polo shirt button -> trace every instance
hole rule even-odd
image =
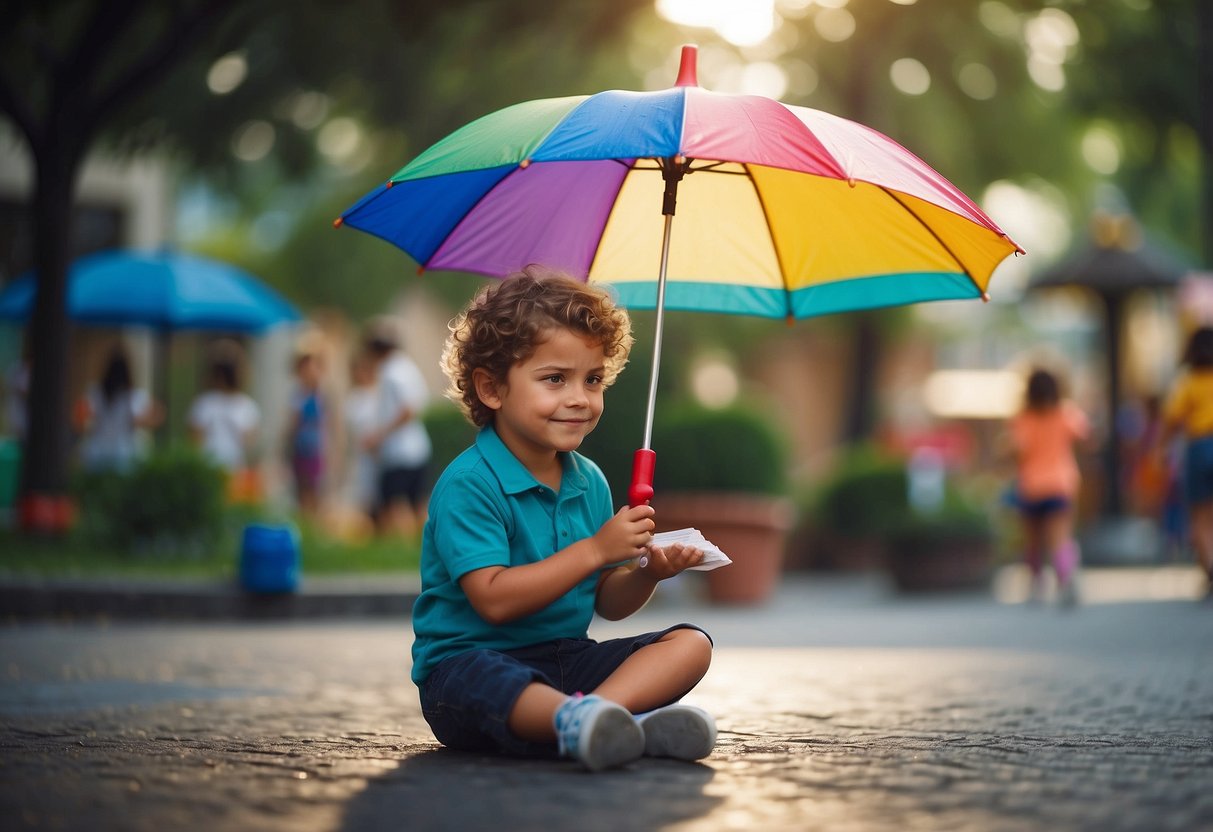
[[[569,535],[569,533],[567,530],[563,530],[561,533],[562,537],[566,537],[566,539]]]

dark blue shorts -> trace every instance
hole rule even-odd
[[[509,651],[476,650],[454,656],[439,663],[420,686],[421,709],[436,738],[446,746],[461,750],[499,752],[522,756],[555,756],[556,744],[540,744],[520,740],[507,727],[508,716],[525,687],[533,682],[546,684],[567,694],[592,692],[632,654],[677,629],[703,630],[685,622],[657,632],[599,642],[589,639],[563,639]]]
[[[1042,518],[1069,508],[1070,502],[1067,498],[1059,496],[1054,496],[1033,500],[1027,500],[1021,497],[1016,497],[1016,504],[1023,515],[1033,518]]]
[[[414,509],[420,508],[427,469],[425,465],[417,467],[393,467],[382,470],[379,475],[378,488],[378,508],[384,509],[405,498]]]
[[[1183,477],[1185,501],[1189,504],[1203,503],[1213,499],[1213,436],[1206,436],[1188,441],[1185,451]]]

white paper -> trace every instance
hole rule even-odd
[[[677,530],[658,533],[653,536],[653,545],[662,548],[678,543],[698,548],[702,550],[704,554],[703,560],[697,565],[688,569],[700,571],[710,571],[732,563],[731,559],[720,549],[704,537],[698,529],[692,528],[686,528]],[[642,558],[642,567],[647,561]]]

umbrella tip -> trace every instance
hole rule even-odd
[[[344,221],[343,217],[339,216],[333,220],[332,224],[334,228],[339,228],[343,225]]]
[[[684,44],[681,49],[680,65],[675,85],[676,87],[693,86],[698,86],[697,73],[697,44]]]
[[[985,303],[989,303],[991,299],[989,293],[984,290],[981,295],[981,300]]]

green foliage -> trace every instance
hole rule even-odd
[[[464,416],[460,410],[452,403],[443,403],[434,405],[427,409],[422,418],[432,444],[432,454],[430,464],[431,480],[436,479],[454,459],[475,441],[477,430]]]
[[[858,446],[846,454],[832,473],[812,496],[811,521],[817,529],[846,538],[878,537],[897,550],[914,550],[941,540],[956,539],[991,541],[994,535],[991,520],[983,510],[973,505],[955,484],[947,482],[942,505],[933,510],[915,510],[908,500],[908,477],[905,460],[870,445]]]
[[[420,555],[419,541],[392,535],[357,541],[338,540],[304,523],[301,528],[300,549],[301,570],[304,576],[362,573],[415,572],[419,569]]]
[[[184,557],[141,556],[133,550],[86,541],[80,534],[64,538],[46,539],[0,530],[0,569],[8,574],[55,577],[91,576],[221,580],[235,580],[239,562],[240,540],[243,525],[256,519],[249,513],[229,510],[225,516],[222,534],[215,544]],[[348,574],[417,573],[421,548],[417,540],[389,537],[355,541],[338,540],[305,525],[301,530],[301,564],[304,577]]]
[[[962,500],[953,492],[938,510],[926,512],[908,511],[894,522],[888,530],[888,537],[891,553],[912,553],[927,549],[944,540],[963,540],[992,543],[994,538],[994,529],[986,513]]]
[[[192,448],[182,447],[155,453],[126,473],[83,473],[78,478],[74,489],[80,509],[79,533],[83,540],[103,547],[169,555],[200,555],[217,542],[223,532],[225,473]]]
[[[904,461],[869,445],[861,445],[847,451],[830,475],[810,498],[811,510],[805,513],[818,529],[844,537],[883,536],[907,515],[909,508],[907,493],[908,482]]]
[[[768,495],[785,494],[788,487],[786,442],[773,423],[764,415],[752,409],[736,406],[720,409],[709,409],[696,404],[684,403],[668,407],[658,413],[654,424],[653,447],[658,453],[654,485],[656,492],[684,491],[745,492]]]

